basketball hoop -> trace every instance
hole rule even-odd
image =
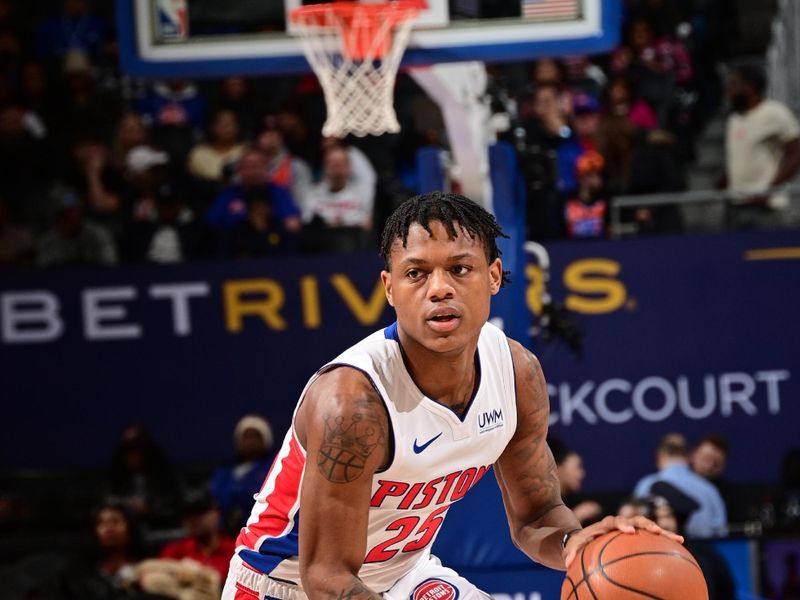
[[[367,3],[346,0],[332,3],[309,5],[296,8],[290,14],[294,32],[300,37],[306,57],[322,85],[328,112],[322,134],[329,136],[343,137],[349,133],[360,136],[399,132],[400,128],[393,106],[394,83],[401,59],[407,45],[413,21],[425,5],[424,0],[401,0]]]

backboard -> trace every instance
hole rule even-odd
[[[287,31],[287,14],[293,8],[319,0],[141,0],[115,0],[121,64],[125,71],[133,75],[156,78],[286,74],[305,73],[311,71],[298,40]],[[402,64],[404,68],[457,61],[505,62],[531,60],[539,57],[598,53],[610,50],[619,42],[620,0],[427,0],[428,6],[415,24]]]

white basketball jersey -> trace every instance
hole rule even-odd
[[[460,417],[445,406],[425,396],[416,386],[405,366],[400,349],[396,324],[369,336],[320,369],[306,385],[306,389],[322,373],[338,365],[352,366],[368,376],[385,403],[393,436],[393,455],[387,468],[374,475],[369,515],[367,551],[359,576],[367,586],[379,592],[386,591],[419,561],[428,555],[450,505],[463,497],[500,456],[516,429],[516,399],[514,370],[507,338],[501,330],[487,322],[480,333],[477,355],[480,377],[478,388],[465,414]],[[259,493],[250,517],[237,539],[237,553],[248,565],[272,578],[300,585],[298,554],[298,535],[301,520],[299,498],[306,457],[292,426]],[[316,468],[313,459],[309,468]]]

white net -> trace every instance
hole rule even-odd
[[[305,54],[323,89],[327,107],[327,118],[323,128],[323,135],[343,137],[349,133],[360,136],[399,132],[400,128],[393,106],[394,83],[401,59],[407,45],[413,21],[418,13],[417,8],[388,3],[384,5],[357,5],[347,12],[336,11],[335,4],[326,5],[327,11],[314,13],[313,18],[296,12],[293,16],[296,34],[300,37]]]

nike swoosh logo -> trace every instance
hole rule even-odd
[[[423,444],[418,445],[416,439],[415,440],[413,445],[413,449],[416,454],[418,454],[425,450],[426,448],[441,436],[443,432],[441,432]]]

